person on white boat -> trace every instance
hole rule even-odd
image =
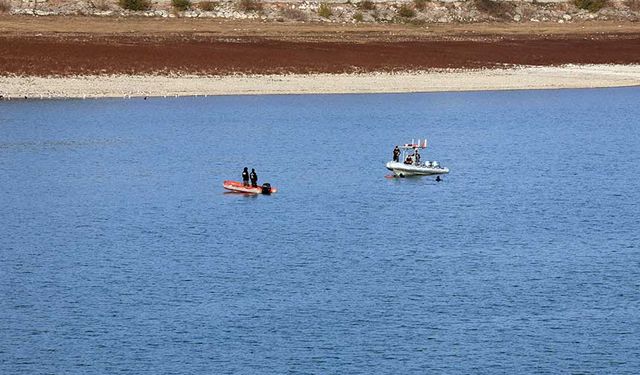
[[[255,171],[256,170],[252,168],[252,170],[249,176],[251,181],[251,186],[253,187],[257,187],[258,176],[257,175]]]
[[[408,155],[405,160],[404,163],[404,164],[411,165],[413,163],[413,159],[412,155]]]
[[[244,167],[242,174],[243,185],[245,186],[249,186],[249,175],[248,168],[246,167]]]
[[[399,159],[401,152],[398,146],[396,145],[393,151],[393,161],[395,162],[399,162]]]
[[[421,157],[419,153],[417,147],[414,152],[414,159],[415,165],[419,165],[420,163],[420,159]]]

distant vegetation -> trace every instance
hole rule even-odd
[[[238,9],[242,11],[260,11],[263,9],[263,5],[261,1],[259,0],[239,0],[238,5]]]
[[[109,10],[110,9],[110,5],[108,0],[91,0],[89,3],[91,7],[98,10],[105,11]]]
[[[151,8],[151,1],[149,0],[119,0],[118,2],[120,6],[124,9],[135,11],[142,11],[147,10]]]
[[[427,4],[428,0],[413,0],[415,9],[417,9],[421,11],[425,9]]]
[[[306,13],[299,9],[293,8],[285,8],[280,11],[282,17],[290,20],[299,21],[305,21],[309,18],[308,17]]]
[[[363,14],[360,12],[356,12],[353,17],[354,20],[358,22],[363,22],[364,18]]]
[[[406,4],[402,4],[398,10],[398,15],[404,18],[412,18],[416,16],[416,13],[414,9],[410,6]]]
[[[9,12],[11,9],[11,4],[10,0],[0,0],[0,13]]]
[[[514,10],[514,5],[503,1],[485,0],[474,0],[474,4],[478,10],[496,18],[503,19],[508,18],[508,13]]]
[[[375,10],[376,8],[376,6],[374,2],[369,0],[365,0],[363,1],[362,1],[357,4],[357,8],[364,11],[368,11]]]
[[[633,11],[638,12],[640,11],[640,0],[626,0],[624,3],[629,9]]]
[[[328,18],[332,16],[333,13],[330,5],[326,3],[321,3],[318,9],[318,15],[324,18]]]
[[[203,11],[214,11],[219,5],[220,4],[216,1],[202,1],[198,3],[198,8]]]
[[[606,5],[606,0],[574,0],[574,5],[580,9],[582,9],[587,10],[591,12],[596,12],[605,7]]]
[[[192,4],[190,0],[172,0],[171,2],[174,9],[178,11],[185,11],[191,8]]]

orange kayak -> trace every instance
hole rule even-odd
[[[246,186],[241,182],[227,180],[223,182],[223,187],[226,189],[234,192],[252,194],[269,194],[277,192],[276,188],[272,187],[268,184],[264,184],[261,186],[256,187]]]

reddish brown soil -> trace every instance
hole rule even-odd
[[[84,19],[81,27],[74,28],[67,25],[60,31],[51,25],[42,27],[42,34],[27,22],[16,26],[5,18],[0,24],[0,53],[0,75],[62,75],[128,73],[185,73],[208,74],[249,73],[282,73],[391,71],[442,68],[478,68],[519,64],[536,65],[556,65],[570,63],[640,63],[640,33],[636,27],[615,32],[569,32],[565,29],[554,29],[541,33],[510,32],[502,28],[457,29],[434,31],[425,29],[388,27],[356,28],[304,28],[296,29],[295,25],[265,27],[264,31],[238,28],[236,24],[189,30],[181,23],[165,32],[160,28],[148,30],[135,23],[130,33],[99,30],[83,24],[90,21]]]

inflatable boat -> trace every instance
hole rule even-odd
[[[422,143],[419,139],[417,143],[413,139],[412,142],[398,147],[400,150],[400,154],[398,160],[390,161],[385,164],[386,168],[394,173],[396,177],[417,176],[436,175],[449,173],[449,169],[439,165],[438,161],[420,161],[420,156],[418,150],[427,148],[427,141],[425,138]]]
[[[449,169],[445,167],[440,166],[436,161],[416,164],[409,164],[391,161],[386,163],[386,168],[393,172],[395,176],[421,176],[441,174],[445,174],[449,173]]]
[[[263,194],[268,195],[277,192],[277,189],[273,187],[268,183],[265,183],[260,186],[254,187],[250,186],[246,186],[241,182],[227,180],[223,182],[223,187],[228,190],[233,192],[249,194]]]

